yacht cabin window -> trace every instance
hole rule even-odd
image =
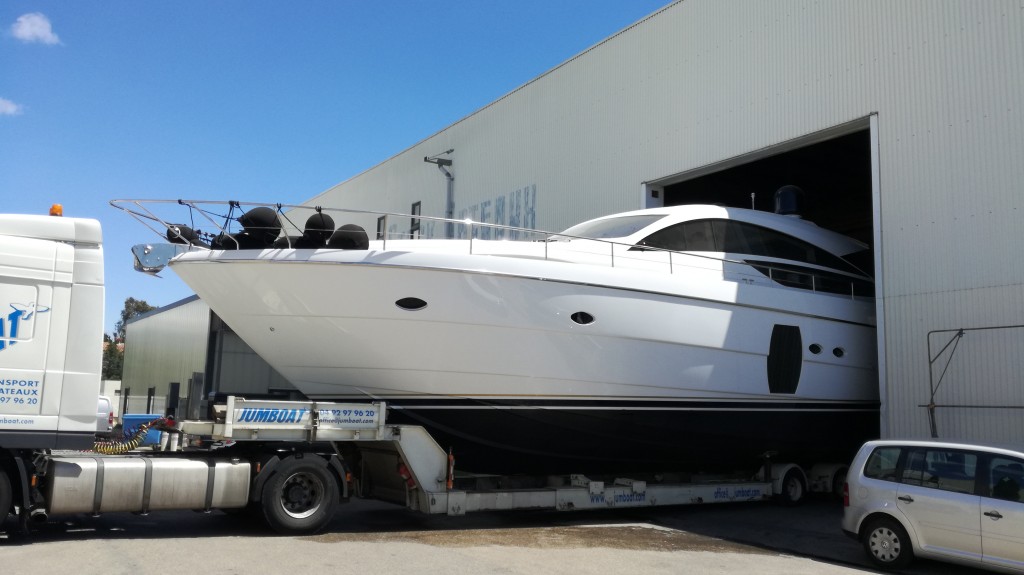
[[[774,230],[748,223],[721,219],[705,219],[684,222],[655,232],[640,242],[633,249],[655,248],[676,251],[725,253],[739,255],[758,272],[783,285],[816,291],[873,297],[874,291],[872,283],[864,278],[865,274],[845,260],[809,243]],[[808,268],[798,264],[808,264],[832,269],[837,272],[824,271],[818,268]],[[797,264],[784,263],[777,260],[788,260]]]
[[[840,258],[797,238],[760,226],[738,221],[715,219],[704,219],[684,222],[658,231],[641,241],[639,245],[675,251],[713,252],[739,254],[790,260],[831,268],[861,276],[861,272]]]

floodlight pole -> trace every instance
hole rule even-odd
[[[453,165],[452,159],[448,158],[440,158],[441,155],[451,154],[454,150],[450,149],[441,154],[431,157],[425,157],[423,162],[435,164],[441,172],[445,175],[447,182],[446,206],[445,217],[447,221],[445,227],[445,237],[449,239],[454,238],[453,218],[454,220],[454,176],[447,168]]]

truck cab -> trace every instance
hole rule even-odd
[[[1,214],[0,219],[0,448],[88,449],[93,443],[96,430],[96,401],[101,380],[104,300],[102,236],[99,222],[91,219]]]

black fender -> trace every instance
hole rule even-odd
[[[8,509],[0,509],[0,525],[5,522],[9,512],[15,505],[21,510],[22,531],[28,516],[28,510],[32,507],[33,495],[29,473],[29,468],[22,454],[15,450],[5,451],[0,448],[0,472],[4,473],[9,483],[12,508]]]
[[[9,452],[6,457],[0,451],[0,470],[5,471],[10,481],[13,492],[13,503],[22,509],[30,509],[32,500],[31,493],[32,493],[31,482],[28,471],[29,467],[25,464],[25,460],[18,452]]]
[[[349,485],[347,480],[348,470],[343,460],[336,454],[331,454],[328,460],[328,465],[338,483],[339,489],[339,502],[343,502],[347,503],[349,499]]]
[[[345,479],[348,473],[344,463],[336,454],[324,455],[313,452],[298,451],[284,456],[299,459],[314,457],[327,467],[338,483],[340,499],[347,502],[349,496],[348,483]],[[276,454],[260,462],[260,471],[253,480],[250,489],[250,501],[259,503],[262,499],[262,494],[265,483],[275,474],[282,461],[282,455]]]
[[[274,455],[267,460],[259,462],[260,468],[259,472],[253,480],[250,489],[250,495],[249,500],[253,502],[258,502],[262,500],[262,495],[263,487],[269,477],[273,474],[276,467],[280,464],[281,459],[278,455]]]

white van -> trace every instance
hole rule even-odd
[[[850,467],[844,491],[843,531],[860,541],[873,564],[881,568],[902,568],[917,556],[1010,573],[1024,573],[1024,446],[1002,447],[971,443],[930,440],[876,440],[863,445]]]
[[[99,395],[96,415],[97,419],[97,424],[96,431],[98,436],[105,437],[109,437],[113,431],[114,421],[114,416],[112,403],[109,397]]]

